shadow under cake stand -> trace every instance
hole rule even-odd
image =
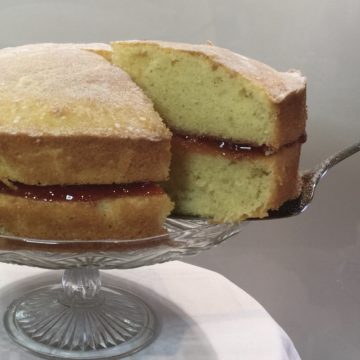
[[[0,236],[0,243],[5,250],[0,250],[0,262],[50,269],[65,269],[62,279],[62,284],[56,284],[39,287],[12,302],[4,316],[5,329],[13,341],[41,357],[56,359],[104,359],[125,357],[141,350],[153,341],[160,330],[153,310],[147,305],[146,300],[120,287],[101,285],[100,269],[129,269],[178,259],[186,255],[193,255],[210,248],[235,235],[243,228],[244,224],[211,224],[206,221],[183,218],[169,218],[166,223],[168,234],[145,239],[129,240],[69,241],[29,239],[6,236]]]

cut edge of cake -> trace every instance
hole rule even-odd
[[[215,222],[235,222],[251,218],[263,218],[267,216],[269,211],[278,209],[286,201],[298,197],[301,186],[301,181],[298,171],[301,143],[297,142],[291,145],[282,147],[279,151],[267,156],[259,154],[243,154],[235,158],[220,151],[210,153],[208,148],[202,149],[189,144],[175,136],[173,140],[173,159],[170,172],[170,180],[164,185],[165,189],[170,195],[175,204],[174,214],[191,215],[211,218]]]

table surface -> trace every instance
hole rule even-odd
[[[103,283],[119,285],[135,293],[147,301],[155,311],[162,326],[160,336],[150,346],[131,358],[136,359],[215,359],[228,360],[232,359],[253,360],[299,360],[300,358],[291,340],[261,305],[244,291],[216,272],[180,262],[169,263],[131,270],[115,270],[103,272]],[[2,316],[6,308],[11,301],[25,292],[47,283],[60,281],[61,272],[4,264],[0,264],[0,311]],[[9,340],[2,325],[0,331],[0,359],[15,360],[33,360],[38,358],[19,348]]]

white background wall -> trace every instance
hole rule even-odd
[[[309,119],[307,129],[309,137],[303,149],[302,167],[312,166],[328,155],[360,139],[360,69],[360,0],[305,0],[301,1],[207,0],[192,1],[146,0],[0,0],[0,47],[37,42],[88,42],[138,38],[196,42],[204,42],[209,39],[216,44],[263,61],[280,70],[295,68],[301,69],[308,79],[308,101]],[[189,261],[221,272],[258,299],[292,337],[303,359],[322,360],[349,360],[360,358],[360,197],[359,193],[360,171],[360,154],[337,167],[324,180],[310,209],[298,218],[273,222],[252,223],[236,238]]]

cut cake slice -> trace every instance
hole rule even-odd
[[[270,209],[276,209],[285,201],[296,197],[299,192],[298,168],[301,143],[304,139],[306,112],[305,78],[297,71],[281,73],[262,63],[211,45],[195,45],[150,41],[121,41],[112,44],[113,49],[112,62],[125,70],[153,101],[156,108],[174,134],[172,145],[173,157],[169,182],[167,188],[176,205],[175,211],[182,214],[206,216],[218,221],[236,221],[251,217],[265,217]]]

